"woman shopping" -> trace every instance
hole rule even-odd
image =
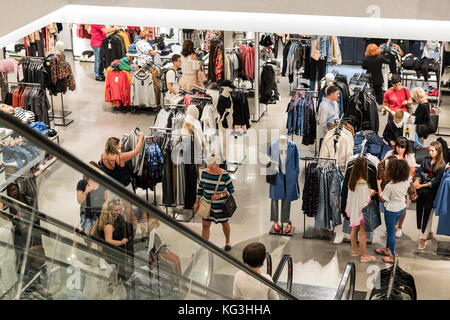
[[[197,198],[193,209],[198,212],[200,199],[202,198],[208,202],[211,202],[211,209],[209,218],[202,220],[202,236],[204,239],[209,240],[211,222],[217,223],[221,223],[225,238],[225,251],[231,251],[230,232],[230,226],[228,222],[228,217],[226,216],[222,207],[228,196],[234,192],[234,187],[231,178],[227,172],[218,166],[221,162],[221,158],[213,152],[207,156],[207,168],[202,172],[197,192]],[[217,191],[215,192],[216,187],[217,187]]]
[[[417,107],[414,112],[413,116],[415,116],[415,120],[414,124],[416,125],[416,132],[419,138],[419,142],[423,143],[424,139],[428,137],[427,129],[429,130],[431,129],[426,127],[430,120],[430,105],[428,101],[427,97],[423,89],[419,87],[415,87],[417,88],[412,89],[411,93],[412,97],[416,103],[418,103]]]
[[[402,86],[401,82],[401,78],[399,74],[394,74],[391,79],[392,87],[385,93],[383,101],[383,107],[388,113],[388,123],[392,123],[394,115],[397,110],[401,110],[404,112],[408,112],[408,106],[412,105],[412,99],[408,88]]]
[[[412,145],[410,141],[403,137],[398,137],[395,141],[395,145],[394,149],[386,153],[385,159],[387,159],[393,155],[398,159],[404,160],[408,163],[409,169],[409,175],[414,178],[416,166],[415,155],[414,156]],[[403,235],[402,227],[406,217],[406,208],[404,213],[398,222],[398,225],[396,231],[396,237],[399,238]],[[410,201],[408,197],[406,207],[409,207]]]
[[[372,86],[374,90],[374,95],[379,106],[383,103],[383,92],[382,88],[383,84],[382,65],[384,63],[389,64],[391,60],[389,60],[382,55],[379,47],[375,44],[372,43],[367,46],[365,54],[365,58],[362,64],[362,68],[367,70],[367,73],[371,74],[372,78]]]
[[[135,149],[129,152],[120,152],[122,145],[119,139],[115,137],[111,137],[107,140],[104,151],[99,162],[100,168],[103,172],[121,184],[130,191],[133,192],[133,188],[131,182],[131,175],[130,170],[126,162],[138,156],[143,147],[144,132],[139,132],[139,139]],[[124,202],[127,221],[132,221],[135,231],[137,226],[137,219],[133,213],[131,204],[125,200]]]
[[[140,34],[140,39],[136,44],[136,49],[138,56],[136,60],[137,66],[141,67],[153,61],[153,57],[156,55],[156,51],[148,41],[149,35],[146,31],[142,31]]]
[[[443,151],[441,143],[437,141],[431,143],[429,150],[429,156],[425,157],[420,167],[417,171],[415,176],[414,185],[417,191],[418,196],[416,204],[417,224],[417,228],[421,231],[420,240],[418,247],[419,251],[425,249],[427,240],[433,238],[432,227],[432,218],[431,211],[433,207],[433,203],[437,193],[444,171],[445,164],[443,158]]]
[[[381,199],[384,203],[385,207],[385,213],[384,213],[387,232],[387,244],[385,248],[379,249],[375,249],[377,253],[385,256],[382,260],[387,263],[393,263],[396,251],[395,228],[396,223],[404,214],[406,207],[405,197],[409,189],[412,178],[409,174],[409,165],[404,159],[391,159],[388,164],[386,170],[386,175],[390,182],[385,187],[381,195]]]
[[[363,210],[370,202],[372,196],[376,194],[376,190],[371,190],[368,184],[368,159],[360,157],[355,160],[350,176],[348,186],[348,195],[346,208],[345,212],[350,219],[350,225],[352,228],[350,236],[351,240],[352,256],[361,256],[360,261],[365,262],[375,261],[377,259],[373,256],[367,255],[366,250],[366,239],[365,221],[363,215]],[[358,232],[359,234],[359,240],[360,250],[358,250]]]
[[[198,71],[202,63],[197,60],[197,56],[195,54],[194,46],[192,40],[184,40],[181,55],[181,67],[182,75],[179,81],[180,88],[191,91],[194,87],[194,85],[202,86],[198,78]]]

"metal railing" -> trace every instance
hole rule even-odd
[[[355,289],[355,274],[356,276],[355,264],[352,262],[348,263],[347,264],[342,277],[335,297],[334,300],[342,300],[343,297],[348,283],[349,285],[349,289],[345,298],[345,300],[353,300],[353,297]]]
[[[286,263],[287,263],[288,269],[288,276],[287,280],[286,291],[290,293],[292,288],[293,278],[293,261],[290,255],[288,254],[284,254],[272,278],[274,283],[276,284],[280,278],[281,274],[285,267]],[[271,255],[267,252],[266,258],[267,270],[267,274],[272,275],[272,260]]]

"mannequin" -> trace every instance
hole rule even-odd
[[[284,135],[283,134],[280,138],[279,148],[281,164],[281,170],[284,176],[286,173],[286,167],[285,167],[287,156],[288,141],[286,136]]]
[[[270,184],[270,189],[269,196],[271,199],[271,220],[274,224],[273,229],[275,233],[284,232],[285,235],[291,235],[293,230],[292,223],[290,220],[290,210],[291,202],[299,199],[300,197],[298,178],[300,170],[300,158],[298,149],[295,143],[289,140],[286,136],[283,135],[272,143],[269,149],[269,154],[271,161],[278,163],[279,170],[276,176],[276,184]],[[286,229],[282,230],[279,225],[279,200],[281,200],[281,224],[287,223]]]
[[[222,86],[223,90],[219,97],[217,107],[220,117],[218,122],[219,126],[219,133],[221,142],[222,150],[222,154],[226,163],[227,156],[226,129],[233,129],[233,104],[230,93],[235,87],[227,80],[222,82]]]
[[[57,55],[59,55],[63,54],[65,50],[65,46],[64,42],[60,41],[57,41],[55,45],[55,50]]]

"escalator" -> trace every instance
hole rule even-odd
[[[4,172],[0,170],[0,262],[2,280],[0,284],[0,299],[33,300],[94,299],[141,299],[145,300],[172,299],[202,300],[213,299],[232,299],[229,281],[240,269],[277,292],[281,299],[297,299],[289,292],[253,271],[237,259],[229,255],[139,196],[131,192],[92,166],[87,165],[45,137],[6,114],[0,113],[0,139],[7,136],[23,143],[22,147],[27,150],[34,150],[34,154],[25,160],[25,165],[13,166]],[[136,237],[125,245],[111,244],[78,228],[80,207],[76,201],[75,186],[83,177],[103,187],[107,197],[99,224],[116,217],[110,213],[117,209],[127,226],[131,225],[136,231]],[[51,170],[43,171],[43,163],[53,155],[56,159]],[[141,213],[137,222],[133,221],[134,212]],[[0,164],[4,161],[0,151]],[[145,230],[151,235],[146,238]]]
[[[336,292],[333,288],[326,288],[317,286],[312,288],[313,293],[307,298],[316,300],[321,299],[331,300],[334,298],[330,295],[335,293],[334,300],[353,300],[355,291],[355,278],[356,272],[354,263],[347,263]],[[272,278],[275,284],[286,290],[286,291],[295,295],[296,293],[301,292],[301,294],[296,298],[305,298],[305,292],[312,290],[310,286],[293,283],[293,262],[290,255],[285,254],[279,263]],[[272,275],[272,267],[273,267],[271,254],[267,253],[266,258],[266,264],[267,274]],[[282,274],[286,267],[287,267],[286,281],[284,282],[280,280]],[[295,293],[292,292],[293,286],[296,287]]]

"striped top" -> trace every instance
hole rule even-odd
[[[200,181],[197,190],[197,196],[199,196],[210,202],[215,190],[220,174],[215,175],[207,173],[205,169],[201,175]],[[226,202],[226,197],[218,200],[212,201],[211,207],[211,211],[210,216],[211,220],[219,222],[227,219],[223,213],[222,204]],[[226,191],[231,195],[234,191],[234,187],[230,175],[224,170],[216,193],[219,194]]]

